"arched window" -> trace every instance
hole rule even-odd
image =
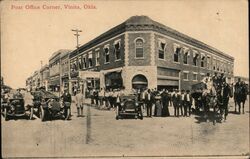
[[[143,58],[144,57],[143,48],[143,43],[144,43],[143,39],[139,38],[135,40],[135,47],[136,51],[135,49],[136,54],[135,57],[138,58]]]

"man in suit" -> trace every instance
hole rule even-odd
[[[185,105],[184,101],[184,97],[185,93],[184,95],[185,90],[181,90],[180,92],[179,90],[178,103],[179,103],[178,106],[179,106],[178,109],[180,110],[181,114],[181,116],[185,116],[183,113],[184,103]]]
[[[164,89],[162,93],[161,94],[161,98],[163,107],[162,114],[163,117],[170,116],[169,110],[168,105],[169,107],[169,103],[170,97],[167,90]]]
[[[147,93],[145,95],[145,100],[147,112],[147,117],[152,117],[152,106],[153,102],[152,99],[152,95],[150,89],[148,89]]]
[[[178,114],[179,117],[178,103],[178,97],[177,90],[174,90],[174,92],[172,96],[172,100],[174,109],[174,115],[176,118]]]
[[[185,94],[184,101],[185,105],[184,103],[185,106],[184,111],[186,113],[183,113],[187,115],[187,110],[188,112],[188,116],[191,116],[191,108],[193,99],[192,98],[190,94],[190,92],[188,89]]]

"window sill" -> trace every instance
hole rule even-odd
[[[144,59],[144,57],[135,57],[135,59],[142,60],[140,59]]]
[[[121,61],[121,59],[116,59],[115,62]]]
[[[192,80],[196,82],[199,80]]]
[[[163,58],[158,58],[158,60],[165,61],[167,60],[165,58],[161,59]]]
[[[106,62],[103,64],[109,64],[111,62]]]
[[[190,65],[188,64],[184,64],[183,62],[183,65]]]
[[[187,79],[183,79],[183,81],[190,81]]]
[[[173,63],[178,64],[180,64],[180,62],[173,61]]]

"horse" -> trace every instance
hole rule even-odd
[[[238,84],[240,83],[236,83],[235,88],[234,96],[235,106],[235,112],[237,112],[237,106],[238,104],[239,115],[241,112],[241,104],[242,102],[242,107],[243,113],[244,115],[244,107],[247,96],[247,88],[246,84],[242,83]]]

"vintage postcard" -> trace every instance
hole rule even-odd
[[[65,1],[51,0],[30,1],[26,0],[1,0],[1,7],[1,154],[3,158],[160,158],[249,158],[249,59],[248,0],[223,0],[219,1],[211,0],[131,0],[127,1],[123,0],[69,0]]]

